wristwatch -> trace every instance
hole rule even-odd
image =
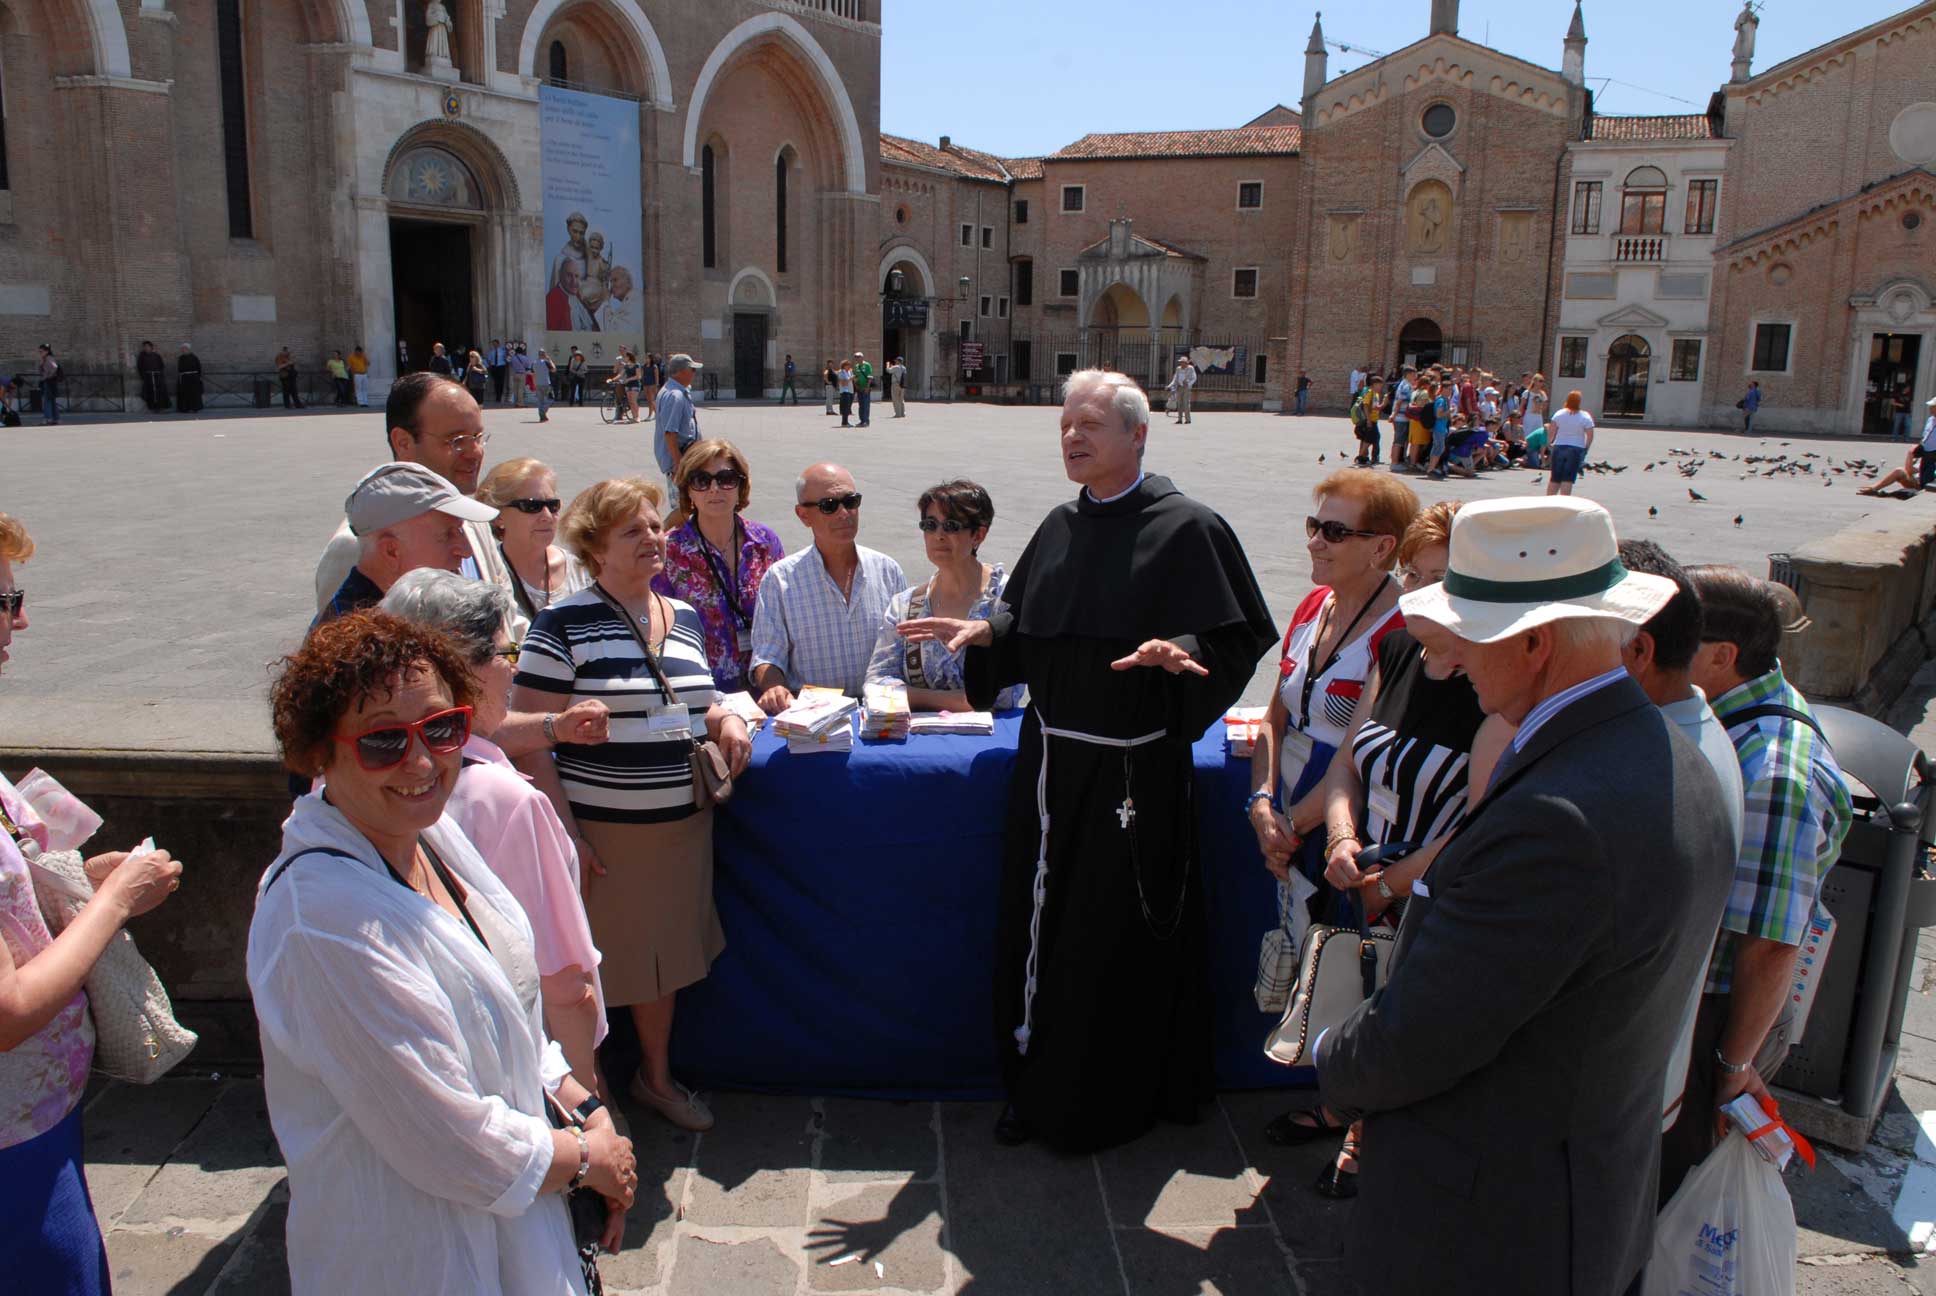
[[[1388,885],[1382,874],[1375,879],[1375,887],[1381,897],[1388,901],[1394,901],[1399,898]]]
[[[557,744],[557,739],[554,728],[555,714],[545,713],[542,719],[542,732],[547,742],[553,745]]]
[[[595,1096],[589,1096],[574,1109],[574,1113],[580,1124],[584,1124],[596,1112],[604,1108],[605,1104]]]
[[[582,1128],[571,1130],[578,1142],[580,1162],[576,1172],[566,1186],[566,1193],[574,1192],[581,1186],[588,1175],[590,1167],[589,1142]]]
[[[1730,1075],[1737,1075],[1747,1071],[1752,1063],[1746,1062],[1739,1064],[1729,1064],[1718,1045],[1714,1051],[1715,1063],[1723,1073]]]

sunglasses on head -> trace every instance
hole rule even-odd
[[[686,478],[686,489],[704,492],[717,488],[724,490],[736,490],[744,479],[736,469],[728,468],[713,472],[702,470],[693,472]]]
[[[505,506],[529,515],[535,515],[542,511],[547,511],[553,514],[559,513],[561,508],[561,500],[557,498],[527,498],[506,501]]]
[[[931,534],[938,531],[950,535],[974,531],[973,524],[952,518],[942,520],[925,516],[920,519],[918,526],[922,532]]]
[[[827,497],[804,506],[816,508],[824,515],[833,516],[844,507],[849,511],[858,511],[862,502],[862,495],[858,493],[849,493],[844,495]]]
[[[22,588],[17,588],[9,592],[0,593],[0,613],[9,616],[17,616],[23,608],[26,591]]]
[[[1346,527],[1343,523],[1333,520],[1320,522],[1316,517],[1306,517],[1305,524],[1307,538],[1316,538],[1321,534],[1328,543],[1339,543],[1348,538],[1379,538],[1381,533]]]
[[[416,735],[431,754],[444,755],[460,750],[469,739],[473,708],[462,706],[430,714],[412,723],[378,727],[350,737],[332,735],[337,742],[353,745],[358,762],[365,771],[378,772],[394,768],[403,762],[408,754],[412,735]]]

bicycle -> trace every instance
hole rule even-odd
[[[617,387],[606,385],[598,397],[597,406],[602,421],[607,424],[614,423],[618,415]]]

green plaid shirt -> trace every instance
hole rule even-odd
[[[1851,801],[1840,770],[1827,744],[1810,727],[1780,715],[1736,724],[1730,716],[1763,704],[1779,704],[1813,715],[1801,694],[1787,684],[1779,667],[1735,688],[1714,699],[1713,709],[1728,732],[1740,760],[1745,797],[1742,850],[1710,964],[1705,992],[1722,993],[1729,991],[1737,935],[1799,945],[1815,913],[1822,880],[1837,858],[1853,817]]]

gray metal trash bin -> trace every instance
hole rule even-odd
[[[1916,929],[1936,924],[1936,881],[1924,869],[1925,849],[1936,823],[1936,795],[1932,795],[1932,766],[1927,757],[1901,734],[1860,712],[1817,706],[1815,712],[1845,773],[1864,784],[1872,796],[1852,786],[1856,814],[1839,859],[1825,879],[1821,901],[1837,921],[1832,946],[1805,1032],[1774,1079],[1784,1088],[1837,1102],[1847,1115],[1865,1120],[1875,1112],[1893,1077],[1909,982],[1916,954]]]

